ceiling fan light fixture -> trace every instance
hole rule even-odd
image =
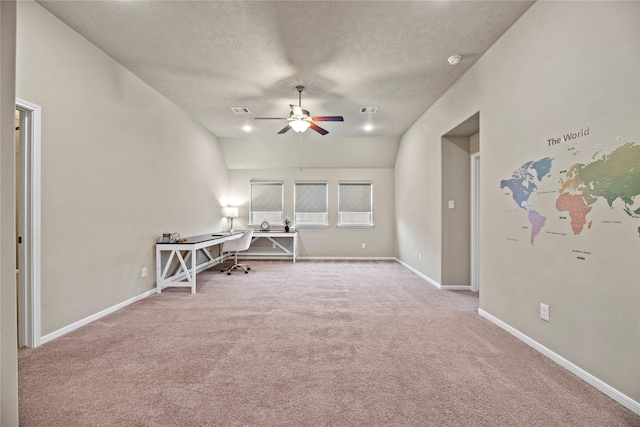
[[[288,120],[289,123],[282,129],[277,134],[284,134],[291,129],[298,133],[304,132],[309,128],[322,135],[328,134],[330,132],[316,124],[315,121],[343,122],[344,118],[341,116],[312,116],[308,110],[302,109],[301,104],[301,94],[304,88],[303,86],[297,86],[296,89],[299,95],[298,104],[299,105],[289,104],[291,111],[288,118],[276,117],[253,117],[257,120]]]
[[[301,133],[307,130],[310,126],[310,122],[305,120],[294,120],[290,121],[289,126],[296,132]]]

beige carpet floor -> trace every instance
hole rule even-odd
[[[198,275],[198,294],[175,288],[145,299],[38,348],[19,351],[20,426],[478,426],[640,426],[639,417],[477,314],[478,296],[470,292],[440,291],[395,262],[309,262],[250,261],[251,273],[228,276],[215,268]]]

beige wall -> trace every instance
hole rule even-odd
[[[14,180],[15,174],[14,153],[15,99],[15,76],[16,2],[3,0],[0,4],[0,149],[1,156],[0,171],[0,201],[1,205],[0,218],[0,260],[1,264],[0,291],[0,426],[18,426],[17,337],[16,325],[15,226],[15,187]]]
[[[402,138],[395,169],[397,245],[398,257],[436,281],[442,280],[441,245],[441,136],[475,113],[480,112],[481,175],[480,180],[480,308],[543,345],[636,401],[640,401],[640,247],[638,243],[638,220],[625,215],[618,201],[611,210],[604,200],[598,200],[592,228],[575,237],[567,225],[568,235],[561,240],[543,231],[532,246],[526,238],[519,242],[507,240],[505,227],[518,222],[515,215],[522,215],[522,226],[528,225],[526,215],[519,212],[511,198],[500,189],[500,180],[511,177],[512,172],[527,161],[547,155],[570,167],[568,146],[549,147],[547,139],[589,125],[590,135],[579,143],[589,158],[599,149],[609,152],[618,145],[615,137],[622,136],[638,142],[640,135],[640,2],[537,2],[450,90],[410,128]],[[543,301],[551,306],[551,322],[539,319],[539,305]],[[578,261],[572,249],[589,249],[593,254],[585,261]],[[412,257],[415,249],[433,255],[418,263]],[[602,220],[614,216],[625,222],[615,229]],[[558,182],[560,171],[554,168],[552,179]],[[553,214],[553,197],[546,208]],[[561,220],[550,217],[550,226]]]
[[[239,206],[239,217],[234,222],[234,228],[239,229],[246,229],[249,215],[250,181],[256,179],[283,180],[284,184],[284,211],[286,216],[293,217],[293,183],[297,180],[328,180],[329,202],[329,227],[320,229],[299,229],[299,257],[394,257],[394,243],[393,210],[394,199],[393,190],[393,169],[302,169],[238,170],[230,169],[229,174],[229,203]],[[338,184],[339,180],[371,180],[373,185],[373,208],[374,228],[336,228],[338,205]],[[366,249],[361,248],[362,243],[366,243]]]
[[[475,133],[477,134],[472,135],[469,137],[470,141],[470,154],[475,154],[479,152],[480,151],[479,140],[479,133]]]
[[[471,175],[470,137],[442,137],[442,268],[441,285],[454,286],[471,286],[471,223],[470,219],[471,203],[471,187],[470,183]],[[455,207],[449,208],[449,201],[453,201]]]
[[[218,140],[171,103],[36,3],[20,2],[18,6],[17,63],[17,96],[42,107],[42,334],[46,335],[151,289],[155,283],[154,245],[156,239],[164,230],[192,235],[220,228],[224,222],[221,207],[227,203],[228,173]],[[142,267],[147,267],[148,277],[141,278]]]
[[[338,137],[334,136],[326,137],[312,131],[305,132],[301,139],[299,134],[292,131],[280,136],[276,132],[287,124],[273,121],[275,128],[271,137],[220,137],[221,144],[229,169],[261,169],[266,165],[270,168],[276,169],[305,168],[393,168],[400,139],[399,137]],[[330,125],[340,127],[341,123],[334,123]]]

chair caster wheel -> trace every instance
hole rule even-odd
[[[231,275],[231,272],[226,273],[229,275]]]
[[[224,272],[225,272],[225,269],[222,269],[219,271]]]
[[[248,274],[248,271],[245,271],[245,274]]]
[[[247,267],[247,270],[251,270],[251,268],[249,267]]]

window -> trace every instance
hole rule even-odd
[[[251,181],[250,212],[249,224],[254,225],[260,224],[264,221],[274,224],[283,224],[283,183],[280,181]]]
[[[339,182],[339,201],[338,226],[351,227],[373,227],[372,208],[372,186],[371,182],[364,182]]]
[[[294,225],[297,227],[309,227],[328,226],[328,186],[326,182],[294,182]]]

